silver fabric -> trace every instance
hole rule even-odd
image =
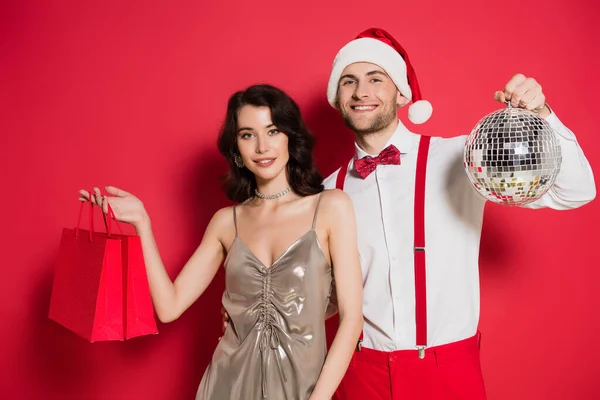
[[[288,247],[280,257],[268,268],[246,247],[237,234],[224,264],[226,269],[226,288],[221,300],[230,317],[231,321],[216,349],[199,386],[196,400],[247,400],[262,399],[285,400],[307,400],[313,390],[324,363],[326,355],[326,341],[324,317],[331,293],[332,270],[319,245],[313,222],[313,227]]]

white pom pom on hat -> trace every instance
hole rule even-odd
[[[421,124],[427,121],[431,117],[432,113],[432,106],[430,102],[425,100],[418,100],[409,106],[408,113],[408,117],[411,122],[415,124]]]
[[[342,72],[348,65],[358,62],[367,62],[375,64],[385,70],[395,84],[402,96],[413,102],[409,107],[408,118],[413,124],[421,124],[427,121],[432,114],[432,105],[426,100],[422,99],[415,72],[409,60],[407,53],[391,35],[382,29],[372,28],[361,33],[353,40],[347,44],[339,51],[334,60],[328,84],[327,95],[329,103],[335,107],[339,82]]]

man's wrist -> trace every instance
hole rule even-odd
[[[547,103],[545,103],[541,110],[538,113],[538,115],[542,118],[546,118],[552,114],[552,110],[550,108]]]

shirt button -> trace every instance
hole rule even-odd
[[[394,257],[393,255],[392,260],[395,261],[396,259],[395,255]]]

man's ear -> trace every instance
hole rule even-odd
[[[397,107],[400,108],[404,107],[409,101],[406,97],[404,97],[398,90],[397,92],[397,100],[396,98]]]

